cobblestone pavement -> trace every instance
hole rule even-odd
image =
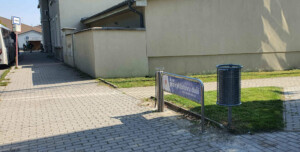
[[[194,125],[185,119],[181,119],[179,114],[169,111],[162,113],[153,112],[150,108],[144,106],[140,106],[141,101],[125,94],[118,90],[105,86],[100,86],[93,80],[67,67],[60,63],[47,58],[45,54],[38,53],[26,54],[25,53],[21,68],[12,71],[9,76],[11,83],[1,91],[0,112],[0,151],[233,151],[299,151],[300,145],[300,132],[282,132],[235,136],[220,132],[216,133],[209,130],[204,134],[197,134],[189,130],[189,126]]]
[[[285,130],[288,131],[300,131],[300,86],[296,87],[288,87],[284,89],[285,94],[285,98],[286,102],[284,102],[285,110],[284,116],[286,124],[286,126]]]

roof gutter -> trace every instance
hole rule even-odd
[[[130,10],[131,11],[139,15],[140,17],[140,27],[143,28],[145,27],[144,22],[144,18],[143,14],[132,7],[133,3],[134,5],[135,0],[128,0],[128,6]]]
[[[124,7],[128,4],[128,1],[126,1],[128,0],[124,1],[116,5],[101,12],[92,16],[86,18],[82,18],[81,21],[82,23],[87,24],[88,24],[94,21],[95,20],[92,18],[97,18],[95,17],[100,16],[108,13],[118,9],[120,9]],[[101,19],[106,17],[108,16],[104,15],[106,16],[101,18]],[[124,11],[124,9],[120,10],[123,11]],[[91,20],[93,21],[90,21]]]

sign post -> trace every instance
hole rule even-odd
[[[163,112],[164,102],[164,95],[163,91],[178,95],[182,97],[186,98],[201,104],[201,124],[202,132],[204,132],[204,120],[205,122],[204,113],[204,85],[202,81],[198,79],[179,75],[174,74],[170,73],[164,72],[161,70],[156,72],[156,80],[157,86],[156,84],[157,89],[156,89],[158,104],[158,110],[159,112]]]
[[[15,55],[16,66],[18,69],[18,32],[21,32],[21,19],[18,17],[13,16],[12,19],[13,31],[15,32],[16,38],[16,42],[15,40],[16,46],[16,57]]]
[[[15,57],[16,62],[16,66],[18,69],[18,32],[17,31],[15,32],[16,36],[16,59]]]

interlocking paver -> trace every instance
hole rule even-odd
[[[47,58],[45,54],[35,53],[24,55],[24,60],[21,62],[22,68],[12,71],[9,75],[11,83],[1,91],[0,114],[0,151],[138,151],[142,150],[147,151],[184,151],[188,150],[195,151],[263,151],[267,148],[270,150],[274,149],[282,151],[299,149],[299,132],[282,132],[235,136],[226,134],[216,135],[209,133],[201,135],[194,135],[184,128],[177,125],[174,121],[178,114],[168,111],[164,113],[153,113],[151,108],[138,106],[140,101],[117,90],[104,86],[98,86],[97,81],[84,77],[77,72],[59,62],[55,62],[51,59]],[[282,138],[282,140],[272,140],[275,138]]]
[[[287,87],[284,89],[285,97],[284,108],[285,106],[284,116],[286,124],[286,126],[285,130],[288,131],[300,131],[300,86],[296,86],[298,87]]]

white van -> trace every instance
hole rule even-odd
[[[0,64],[3,65],[8,65],[14,61],[15,60],[16,52],[15,41],[14,43],[13,35],[12,31],[8,28],[0,24]]]

